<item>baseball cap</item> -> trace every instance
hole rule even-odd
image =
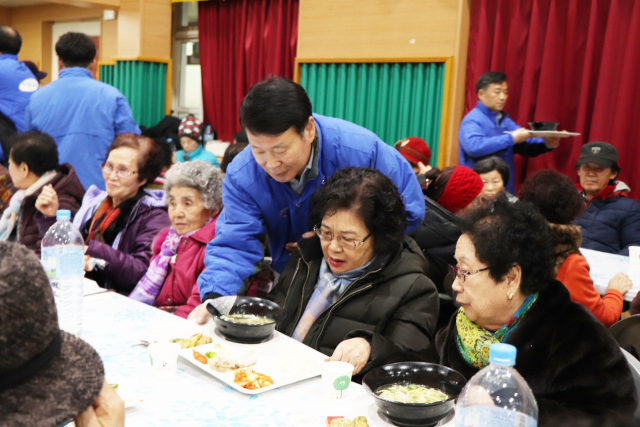
[[[618,152],[614,146],[605,142],[591,142],[581,146],[580,155],[576,165],[578,167],[586,163],[593,163],[606,168],[618,163]]]

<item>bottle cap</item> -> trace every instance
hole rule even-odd
[[[489,359],[490,363],[491,363],[503,366],[515,366],[517,350],[515,346],[508,344],[502,344],[496,343],[491,345],[489,349]]]
[[[70,220],[71,218],[71,214],[70,210],[58,210],[56,214],[56,220]]]

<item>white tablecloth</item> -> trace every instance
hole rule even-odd
[[[595,288],[601,295],[606,292],[609,282],[617,273],[621,272],[628,275],[632,281],[633,285],[632,289],[624,295],[624,300],[628,301],[632,301],[640,289],[640,266],[630,266],[629,257],[618,255],[587,249],[581,248],[580,251],[586,259],[590,267],[590,275],[594,283]]]
[[[323,427],[326,416],[366,416],[371,427],[389,427],[378,415],[374,399],[365,392],[361,386],[352,383],[349,397],[340,401],[328,402],[322,399],[320,377],[315,378],[255,396],[244,395],[180,359],[176,379],[167,383],[159,383],[151,378],[146,346],[134,346],[140,339],[163,339],[167,337],[186,337],[197,332],[205,332],[211,336],[213,329],[212,321],[202,326],[137,302],[112,292],[87,297],[83,299],[84,316],[82,337],[96,349],[104,362],[107,380],[111,383],[119,383],[119,394],[127,401],[143,400],[126,411],[126,427],[145,426],[151,427],[170,426],[207,427],[286,426],[303,425],[310,427]],[[295,421],[307,417],[311,423],[301,424]]]

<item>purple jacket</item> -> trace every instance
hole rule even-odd
[[[112,246],[92,240],[88,243],[87,255],[107,261],[107,265],[103,272],[107,278],[106,288],[112,288],[121,293],[129,294],[147,271],[152,253],[152,244],[153,240],[163,228],[171,226],[164,199],[164,192],[160,190],[145,190],[147,195],[136,204],[132,210],[125,228],[118,234]],[[102,201],[107,197],[107,193],[92,185],[86,193],[82,204],[73,221],[74,225],[80,229],[91,219]]]

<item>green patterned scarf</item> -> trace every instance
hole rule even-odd
[[[527,298],[522,305],[508,322],[495,332],[492,332],[477,325],[469,320],[465,314],[464,308],[460,308],[456,317],[457,337],[457,343],[459,351],[467,363],[477,368],[481,369],[489,364],[489,348],[491,344],[504,342],[512,331],[516,328],[520,320],[537,299],[539,293],[534,293]]]

